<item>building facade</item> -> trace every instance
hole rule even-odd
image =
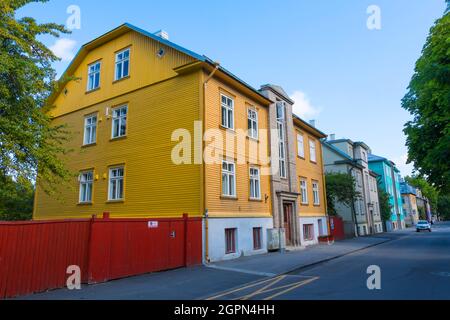
[[[410,227],[416,225],[419,219],[419,214],[417,206],[417,189],[408,184],[405,180],[400,183],[400,187],[401,193],[403,210],[405,218],[405,226]]]
[[[386,221],[386,229],[389,231],[405,228],[405,224],[402,205],[402,201],[400,191],[400,174],[394,163],[383,157],[382,157],[371,154],[369,156],[369,168],[378,175],[378,186],[389,195],[389,201],[391,208],[391,217],[389,221]]]
[[[344,231],[347,236],[362,236],[382,232],[382,225],[379,204],[377,187],[374,183],[375,173],[369,170],[368,159],[370,149],[364,142],[354,142],[349,139],[334,139],[332,140],[322,141],[325,169],[326,173],[343,173],[353,175],[355,182],[355,190],[362,196],[355,201],[354,205],[349,207],[336,202],[336,208],[340,215],[344,221]]]
[[[80,80],[63,83],[51,97],[53,125],[66,124],[73,134],[66,147],[75,151],[63,159],[70,170],[77,175],[68,186],[61,186],[57,200],[37,188],[34,211],[34,220],[84,218],[108,212],[112,218],[176,218],[185,215],[204,218],[204,257],[207,262],[266,252],[266,231],[273,227],[270,175],[262,173],[270,166],[267,160],[250,152],[255,148],[269,155],[268,113],[271,101],[212,60],[176,45],[165,38],[145,31],[126,23],[83,46],[66,71],[65,76],[74,76]],[[215,161],[203,161],[207,154]]]
[[[319,236],[324,236],[329,234],[326,197],[326,187],[324,177],[324,165],[323,161],[321,139],[326,138],[326,135],[313,126],[294,115],[294,134],[296,145],[296,171],[297,183],[299,187],[299,203],[298,220],[301,242],[302,246],[317,244]]]
[[[298,195],[299,197],[299,188],[297,178],[295,143],[294,129],[292,107],[294,103],[289,97],[287,93],[279,86],[271,84],[261,86],[260,92],[273,102],[269,110],[269,126],[271,130],[271,134],[279,137],[271,145],[271,154],[277,163],[277,166],[273,166],[271,177],[272,204],[273,222],[274,228],[279,231],[279,236],[284,238],[282,244],[288,246],[300,246],[301,242],[300,227],[298,223],[297,214],[299,210]]]

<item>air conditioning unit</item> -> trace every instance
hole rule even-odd
[[[285,249],[285,230],[281,228],[279,229],[267,229],[267,245],[268,251],[276,251],[281,249]]]

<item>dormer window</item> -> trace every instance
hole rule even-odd
[[[91,91],[99,88],[100,86],[100,74],[101,64],[100,62],[96,62],[88,66],[88,74],[87,91]]]
[[[126,49],[122,51],[121,51],[116,54],[115,69],[115,81],[120,80],[129,76],[130,58],[130,49]]]

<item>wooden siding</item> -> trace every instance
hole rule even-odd
[[[173,68],[178,67],[193,61],[193,58],[169,47],[165,46],[134,31],[131,31],[121,36],[116,38],[89,52],[82,63],[78,66],[72,76],[80,79],[71,81],[65,86],[67,94],[63,91],[56,99],[54,103],[56,107],[51,114],[56,117],[112,98],[117,96],[169,78],[177,75]],[[115,67],[115,53],[128,47],[130,48],[130,77],[116,82],[114,81]],[[88,65],[97,61],[101,61],[100,89],[87,93],[87,85]],[[161,58],[157,57],[157,53],[162,47],[165,51],[165,55]]]
[[[217,150],[218,154],[227,155],[232,159],[236,159],[236,187],[237,199],[225,199],[221,196],[222,192],[221,180],[222,174],[222,168],[221,164],[205,164],[205,204],[211,217],[271,217],[271,204],[270,177],[267,175],[261,175],[261,201],[253,201],[249,199],[250,192],[249,177],[249,169],[251,165],[262,165],[257,160],[249,158],[249,144],[256,144],[260,148],[269,149],[268,132],[263,130],[267,130],[268,124],[268,109],[242,94],[234,88],[212,77],[207,84],[205,91],[205,130],[212,129],[221,130],[224,135],[227,131],[233,136],[233,131],[221,128],[221,102],[220,94],[223,93],[234,98],[234,125],[235,129],[247,130],[247,107],[252,106],[258,110],[258,122],[260,141],[255,141],[250,139],[246,139],[246,150],[239,150],[236,152],[230,152],[232,148],[228,148],[224,147]],[[238,153],[245,158],[246,164],[237,164]]]
[[[61,187],[60,201],[49,197],[39,190],[37,192],[34,219],[81,218],[110,211],[112,217],[178,217],[185,213],[195,217],[201,215],[201,165],[174,165],[171,159],[171,150],[177,143],[171,141],[172,132],[180,127],[193,131],[194,120],[200,120],[200,94],[199,90],[200,72],[177,77],[68,114],[55,120],[54,124],[67,123],[73,134],[73,138],[68,147],[74,150],[66,160],[68,167],[75,173],[93,167],[95,176],[92,205],[78,205],[79,185],[77,178],[73,178],[71,185]],[[116,164],[125,164],[125,190],[124,201],[119,203],[107,203],[108,178],[108,167]],[[127,138],[111,141],[111,127],[112,119],[108,119],[105,115],[106,108],[128,103]],[[82,148],[84,115],[98,113],[97,145]]]
[[[322,153],[322,146],[319,138],[295,124],[294,127],[294,136],[296,156],[296,163],[298,182],[299,184],[301,178],[306,178],[307,182],[308,196],[308,205],[301,204],[299,199],[299,215],[305,217],[326,216],[326,201],[324,181],[324,173]],[[297,133],[303,135],[304,141],[304,149],[305,158],[298,157]],[[314,180],[319,183],[319,189],[320,205],[314,205],[312,181]],[[310,154],[309,141],[311,140],[316,142],[316,162],[310,161]]]

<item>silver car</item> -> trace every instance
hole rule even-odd
[[[424,220],[420,220],[416,225],[416,231],[418,232],[423,231],[427,231],[431,232],[431,225],[428,221]]]

